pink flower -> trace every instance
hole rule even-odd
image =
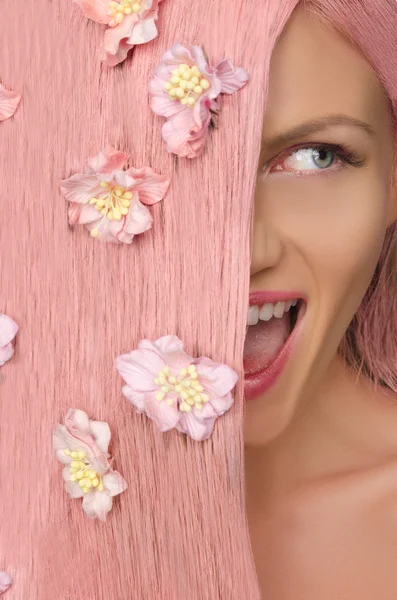
[[[21,96],[15,91],[7,90],[4,86],[0,84],[0,121],[3,121],[13,116],[21,100]]]
[[[2,366],[13,356],[14,352],[14,346],[13,341],[16,335],[18,330],[18,326],[12,319],[5,315],[0,313],[0,366]]]
[[[105,33],[102,49],[102,59],[107,66],[115,66],[126,59],[128,51],[136,45],[142,44],[152,41],[158,34],[155,22],[158,17],[158,7],[161,0],[120,0],[116,1],[102,0],[73,0],[81,6],[86,17],[95,21],[109,26]]]
[[[75,174],[60,183],[61,190],[65,198],[71,203],[69,209],[69,221],[70,225],[79,224],[85,224],[93,237],[103,241],[118,242],[130,244],[135,236],[150,229],[152,225],[153,219],[145,205],[152,205],[162,200],[167,192],[170,182],[168,178],[157,174],[149,167],[139,169],[132,167],[127,170],[123,170],[127,157],[124,153],[117,151],[111,147],[107,147],[96,156],[87,162],[84,173]]]
[[[238,378],[236,373],[228,366],[214,362],[208,358],[202,357],[196,360],[184,352],[184,343],[177,337],[170,335],[161,338],[154,342],[143,340],[138,345],[138,349],[116,358],[116,368],[127,384],[122,389],[124,395],[136,408],[139,413],[146,413],[149,418],[153,419],[162,432],[175,428],[198,441],[207,439],[212,433],[216,419],[230,409],[233,403],[231,392]]]
[[[112,469],[109,461],[108,448],[111,436],[109,427],[106,422],[91,421],[85,412],[75,409],[70,409],[66,416],[64,425],[58,424],[53,436],[53,444],[58,460],[66,465],[63,470],[63,477],[65,481],[65,488],[72,498],[83,497],[82,508],[90,518],[98,518],[105,521],[107,513],[112,509],[112,498],[127,489],[127,484],[120,474]]]
[[[11,586],[12,582],[12,581],[9,575],[3,571],[0,571],[0,594],[2,594],[7,591],[7,589]]]
[[[201,47],[193,46],[191,51],[179,44],[175,45],[163,55],[160,66],[156,69],[154,77],[150,83],[149,88],[151,96],[151,108],[155,113],[168,119],[162,129],[163,138],[167,144],[168,152],[176,154],[181,157],[194,158],[203,150],[213,113],[217,113],[219,109],[218,98],[221,93],[231,94],[242,88],[248,82],[248,74],[241,68],[235,68],[231,60],[223,60],[216,67],[210,66]]]

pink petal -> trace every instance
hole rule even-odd
[[[138,413],[142,413],[146,411],[145,398],[145,394],[141,392],[137,392],[127,385],[122,386],[122,392],[125,397],[134,405]]]
[[[98,518],[104,522],[108,513],[112,507],[112,497],[105,491],[101,492],[96,489],[95,490],[91,490],[88,494],[84,494],[82,505],[83,509],[89,518]]]
[[[157,37],[158,33],[157,28],[155,22],[155,18],[148,18],[144,19],[140,19],[135,25],[128,40],[128,44],[133,45],[138,45],[147,43],[151,41]]]
[[[97,209],[92,205],[87,204],[83,205],[75,203],[70,204],[68,211],[69,221],[69,225],[82,224],[86,225],[91,223],[93,227],[97,225],[97,223],[101,221],[103,217]]]
[[[148,393],[146,396],[146,410],[147,416],[153,420],[161,431],[164,432],[174,428],[180,420],[180,414],[175,401],[170,407],[165,400],[161,401],[156,400],[155,393]]]
[[[125,16],[122,23],[114,27],[109,27],[105,33],[103,47],[107,54],[115,56],[118,54],[120,42],[123,40],[128,40],[132,33],[133,29],[139,18],[139,17],[135,12],[130,15]]]
[[[216,74],[221,82],[221,93],[231,94],[239,90],[246,85],[249,80],[249,76],[245,70],[241,68],[236,68],[230,60],[226,59],[218,64],[216,68]]]
[[[134,185],[135,187],[135,181],[128,171],[132,170],[130,169],[127,171],[121,170],[113,172],[113,178],[115,183],[125,189],[131,189]]]
[[[21,97],[18,93],[14,91],[8,90],[0,83],[0,121],[3,121],[13,116],[20,102]]]
[[[111,146],[107,146],[96,156],[88,160],[84,171],[89,174],[94,174],[111,173],[114,171],[123,169],[128,156],[121,152],[116,150]]]
[[[70,409],[67,414],[65,418],[65,425],[66,427],[72,435],[79,435],[82,433],[91,436],[90,427],[90,423],[88,415],[84,411],[76,409]]]
[[[116,54],[111,54],[106,52],[105,48],[103,46],[103,51],[101,54],[101,59],[106,67],[112,67],[116,66],[122,62],[127,58],[128,53],[133,47],[128,44],[126,40],[121,40]]]
[[[195,415],[193,411],[189,413],[181,413],[181,417],[180,421],[175,427],[180,431],[188,435],[196,441],[202,441],[210,437],[213,431],[214,425],[216,418],[208,419],[204,421],[199,421]]]
[[[178,371],[182,368],[187,368],[192,363],[193,359],[184,350],[184,343],[176,336],[169,335],[171,336],[165,336],[154,342],[147,340],[143,340],[139,343],[138,348],[141,349],[151,350],[162,358],[165,364],[171,368]]]
[[[14,353],[14,347],[12,343],[10,343],[5,346],[0,348],[0,366],[2,366],[11,359]]]
[[[139,199],[143,204],[152,205],[161,201],[167,193],[170,183],[170,179],[164,175],[160,175],[156,173],[149,167],[144,167],[139,169],[131,168],[126,171],[126,174],[130,175],[135,181],[133,189],[139,191]]]
[[[79,498],[84,496],[84,491],[83,493],[82,489],[77,482],[67,481],[65,484],[65,488],[66,492],[70,495],[70,497],[74,499]]]
[[[230,392],[235,386],[239,377],[236,372],[226,365],[216,363],[210,359],[205,357],[196,360],[195,362],[200,380],[205,387],[211,395],[224,396]]]
[[[18,330],[18,326],[11,318],[6,315],[0,313],[0,347],[4,346],[10,343],[14,339],[16,335]]]
[[[84,15],[88,18],[100,23],[107,23],[110,21],[111,17],[107,15],[109,8],[109,0],[74,0],[74,2],[80,5],[83,10]]]
[[[60,182],[60,188],[63,195],[67,201],[82,204],[87,203],[98,194],[103,192],[103,188],[100,187],[99,182],[96,176],[77,173],[73,175],[69,178]]]
[[[230,393],[226,395],[221,397],[212,395],[209,402],[207,404],[212,406],[218,416],[221,416],[231,408],[234,402],[233,395]]]
[[[213,68],[211,68],[204,54],[203,49],[199,46],[193,46],[191,54],[194,62],[197,66],[200,72],[208,78],[210,79],[213,72]]]
[[[140,349],[132,351],[128,354],[122,355],[116,358],[115,365],[120,374],[127,384],[135,391],[142,392],[157,390],[158,388],[154,381],[158,374],[164,367],[164,362],[156,353],[149,350]]]
[[[89,425],[91,433],[95,440],[96,445],[104,454],[108,455],[108,447],[110,442],[111,436],[109,425],[105,422],[94,421],[90,421]]]
[[[2,594],[7,591],[7,589],[11,586],[12,582],[11,578],[10,577],[6,572],[2,571],[0,571],[0,594]]]
[[[127,483],[121,475],[116,471],[111,471],[103,476],[103,483],[105,488],[110,494],[113,497],[120,494],[127,489],[128,486]]]
[[[69,432],[65,426],[58,424],[56,430],[53,434],[53,446],[57,459],[64,464],[69,464],[73,460],[70,456],[66,456],[64,452],[67,449],[71,450],[72,449],[77,451],[81,450],[87,453],[88,457],[92,455],[92,452],[90,446],[77,438]]]
[[[190,108],[185,110],[175,115],[164,124],[162,130],[163,139],[167,144],[167,148],[168,152],[176,154],[180,157],[195,158],[201,153],[204,148],[211,116],[209,109],[208,111],[205,120],[201,125],[197,125],[194,120],[193,113]]]
[[[117,234],[117,240],[123,243],[131,243],[135,235],[140,234],[148,230],[152,227],[153,219],[148,210],[144,205],[140,203],[138,199],[137,200],[138,195],[135,195],[131,202],[130,208],[125,220],[123,229]]]
[[[178,101],[170,99],[164,89],[164,82],[157,78],[154,79],[149,82],[149,91],[151,96],[150,105],[153,112],[158,115],[169,118],[176,114],[188,109]]]

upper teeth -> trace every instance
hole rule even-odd
[[[298,298],[286,301],[281,301],[274,304],[272,303],[267,303],[260,306],[257,305],[249,307],[248,316],[248,326],[256,325],[259,320],[265,321],[269,321],[272,317],[281,318],[284,314],[284,313],[289,311],[292,306],[296,306],[298,302]]]

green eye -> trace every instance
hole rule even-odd
[[[320,169],[329,168],[335,161],[335,153],[330,150],[320,149],[313,149],[313,161],[317,167],[322,168]]]

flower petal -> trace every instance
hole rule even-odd
[[[175,402],[171,406],[165,401],[157,401],[154,393],[147,393],[146,398],[146,410],[147,416],[153,420],[161,431],[164,432],[174,428],[180,420],[180,414]]]
[[[109,23],[111,17],[107,13],[109,9],[109,0],[74,0],[75,3],[81,6],[82,9],[85,16],[90,19],[100,23]]]
[[[130,45],[137,45],[147,43],[151,41],[157,37],[158,33],[154,18],[149,18],[145,19],[140,19],[134,26],[130,36],[127,43]]]
[[[210,437],[213,431],[214,425],[216,418],[208,419],[204,421],[199,421],[193,411],[189,413],[181,413],[181,417],[180,421],[175,427],[180,431],[188,435],[196,441],[202,441]]]
[[[152,342],[148,340],[143,340],[139,343],[138,348],[141,349],[151,350],[161,357],[166,365],[173,369],[178,370],[182,368],[187,368],[192,363],[193,358],[184,351],[184,343],[176,336],[170,335],[168,336],[164,336],[156,341]]]
[[[93,518],[98,518],[104,522],[108,513],[112,507],[112,498],[110,494],[105,491],[101,492],[99,490],[95,489],[84,495],[82,506],[84,510],[88,517]]]
[[[139,192],[139,199],[143,204],[152,205],[161,201],[167,193],[170,183],[170,179],[164,175],[158,174],[149,167],[145,167],[138,169],[133,167],[126,171],[127,175],[134,179],[134,189]]]
[[[131,47],[131,45],[128,41],[139,18],[139,16],[135,13],[125,16],[121,24],[114,27],[110,27],[106,30],[104,38],[103,48],[106,54],[112,56],[117,57],[118,60],[116,64],[124,60],[128,51]],[[121,42],[123,39],[125,44],[122,48],[123,54],[125,50],[125,56],[118,56]],[[126,47],[128,44],[128,50]]]
[[[2,366],[11,359],[14,353],[14,347],[12,343],[10,343],[5,346],[1,347],[0,348],[0,366]]]
[[[124,225],[117,235],[117,240],[122,243],[130,244],[132,241],[135,235],[143,233],[152,228],[153,218],[146,207],[138,201],[138,194],[136,194],[132,200],[129,211],[124,220]]]
[[[232,369],[226,365],[217,363],[206,357],[202,357],[196,360],[195,362],[200,379],[208,392],[217,396],[223,396],[229,393],[236,385],[238,378],[237,373]]]
[[[0,347],[5,346],[11,342],[15,337],[18,330],[18,326],[11,318],[6,315],[0,313]]]
[[[11,586],[12,582],[11,578],[6,572],[2,571],[0,571],[0,594],[2,594],[7,591],[7,589]]]
[[[93,175],[88,175],[79,173],[73,175],[69,178],[60,182],[60,188],[63,195],[67,201],[82,204],[87,203],[99,193],[103,194],[103,190],[100,186],[97,177]]]
[[[189,109],[185,110],[176,114],[163,125],[162,132],[163,138],[167,145],[167,151],[178,155],[179,157],[194,158],[200,154],[204,148],[208,131],[209,124],[211,119],[211,115],[209,109],[204,121],[201,125],[197,125],[194,120],[193,110]]]
[[[142,392],[153,391],[159,388],[154,381],[158,373],[164,366],[164,362],[160,356],[150,350],[138,349],[124,355],[118,356],[115,361],[116,368],[127,384],[135,391]]]
[[[104,454],[108,455],[108,447],[110,442],[111,436],[110,429],[108,423],[104,422],[96,421],[90,421],[89,424],[90,430],[95,440],[96,445]]]
[[[225,59],[218,64],[216,68],[216,74],[221,82],[221,93],[231,94],[239,90],[246,85],[249,80],[249,76],[245,70],[241,68],[236,68],[229,59]]]
[[[57,427],[53,434],[53,446],[57,459],[64,464],[69,464],[73,459],[69,456],[65,455],[65,449],[71,450],[84,451],[88,456],[92,456],[92,452],[89,446],[85,443],[78,439],[69,432],[65,426],[57,424]]]
[[[122,152],[116,150],[111,146],[107,146],[97,155],[86,162],[85,173],[92,174],[112,173],[113,171],[123,169],[127,159],[127,156]]]
[[[102,215],[96,210],[95,206],[87,204],[83,205],[75,203],[72,203],[69,207],[68,211],[69,223],[70,225],[81,224],[87,225],[91,223],[93,227],[102,220]]]
[[[138,392],[134,390],[128,385],[124,385],[122,388],[122,392],[125,397],[134,405],[138,413],[145,412],[146,408],[145,401],[145,394],[142,392]]]
[[[110,494],[113,497],[120,494],[127,489],[128,486],[127,483],[121,475],[116,471],[110,471],[103,476],[103,483],[105,488]]]
[[[90,423],[88,415],[84,411],[77,409],[69,409],[69,410],[65,418],[65,425],[68,430],[72,435],[76,435],[80,436],[82,433],[86,434],[91,435],[90,428]]]
[[[69,481],[65,482],[65,488],[66,492],[70,495],[70,497],[74,499],[79,498],[84,496],[84,493],[82,489],[77,482],[76,482]]]
[[[212,395],[208,404],[214,409],[218,416],[221,416],[231,408],[234,402],[233,395],[230,393],[221,397]]]
[[[14,91],[8,90],[0,83],[0,121],[3,121],[13,116],[20,102],[21,97],[18,93]]]

